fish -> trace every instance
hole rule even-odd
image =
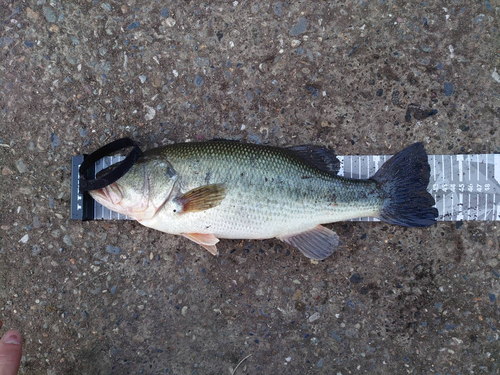
[[[214,255],[218,255],[217,243],[222,239],[263,239],[276,238],[297,249],[309,259],[324,260],[342,247],[342,242],[336,232],[322,225],[362,217],[375,217],[386,223],[409,227],[426,227],[435,224],[438,213],[434,199],[427,189],[431,172],[423,143],[412,144],[387,160],[370,179],[350,179],[337,175],[340,163],[333,150],[317,145],[303,145],[284,148],[222,140],[202,142],[178,143],[148,150],[141,156],[127,173],[115,182],[101,189],[91,190],[90,195],[105,207],[130,217],[143,225],[166,233],[183,236],[200,245]]]

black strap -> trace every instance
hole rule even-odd
[[[137,144],[131,138],[123,138],[114,141],[100,148],[85,158],[79,169],[80,181],[80,191],[81,193],[92,190],[100,189],[113,183],[126,174],[142,154],[142,152]],[[129,154],[127,156],[121,163],[121,164],[104,176],[89,180],[86,177],[87,170],[100,159],[114,152],[129,147],[133,147]]]

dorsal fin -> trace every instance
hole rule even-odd
[[[336,175],[340,168],[340,162],[336,155],[334,151],[321,146],[313,145],[300,145],[286,148],[298,156],[312,164],[318,168],[326,172]]]

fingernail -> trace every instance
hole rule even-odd
[[[21,344],[21,339],[19,335],[14,334],[10,334],[9,336],[4,339],[4,343],[8,344],[12,344],[19,345]]]

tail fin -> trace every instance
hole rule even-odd
[[[382,208],[379,218],[387,223],[412,227],[420,227],[429,226],[435,223],[438,215],[437,209],[433,207],[435,200],[427,191],[430,175],[430,167],[428,163],[427,155],[424,149],[423,143],[416,143],[401,151],[395,155],[385,163],[382,166],[372,178],[378,182],[387,196]]]

